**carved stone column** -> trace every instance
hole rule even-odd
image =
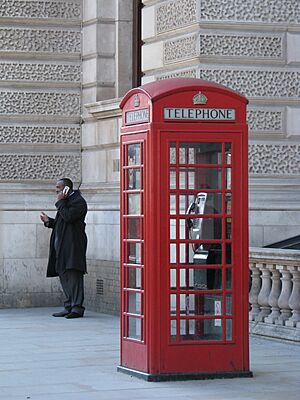
[[[271,277],[270,279],[271,274],[266,264],[259,264],[263,266],[261,267],[262,275],[262,286],[258,296],[258,304],[259,304],[261,308],[260,312],[257,317],[257,321],[262,322],[264,322],[265,317],[269,315],[271,310],[270,307],[268,300],[271,289]]]
[[[291,295],[289,299],[289,305],[292,311],[292,315],[285,323],[286,326],[296,327],[298,323],[299,327],[300,327],[300,267],[294,266],[292,267],[288,267],[288,268],[292,275],[293,287]]]
[[[259,313],[260,312],[260,308],[258,302],[258,295],[261,289],[261,286],[260,271],[256,263],[250,263],[249,267],[251,271],[251,289],[249,295],[249,301],[251,305],[251,309],[249,313],[249,319],[250,321],[254,321]]]
[[[280,295],[281,291],[281,287],[280,274],[279,270],[276,268],[276,264],[271,264],[267,266],[269,267],[268,268],[272,273],[272,287],[268,300],[269,304],[271,307],[271,313],[270,315],[266,317],[264,321],[268,323],[274,324],[276,320],[280,315],[280,311],[278,305],[278,299]]]
[[[278,305],[280,309],[281,313],[277,320],[274,322],[279,325],[284,325],[286,320],[290,318],[291,314],[291,310],[289,304],[289,300],[291,295],[292,287],[291,275],[286,266],[278,266],[278,269],[281,270],[282,277],[281,278],[282,284],[282,288],[281,293],[278,300]]]

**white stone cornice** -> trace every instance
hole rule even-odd
[[[121,97],[116,99],[101,101],[94,103],[85,104],[84,106],[90,114],[91,114],[97,119],[113,118],[122,116],[121,115],[121,110],[119,107],[120,101],[121,103]]]

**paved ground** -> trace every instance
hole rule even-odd
[[[51,313],[57,309],[40,308],[36,309],[0,310],[0,400],[7,400],[121,400],[125,399],[194,400],[230,400],[234,399],[257,400],[300,400],[300,345],[272,341],[251,337],[251,368],[255,378],[246,378],[221,380],[153,383],[134,378],[116,371],[119,360],[119,318],[91,312],[86,312],[86,318],[71,320],[51,317]]]

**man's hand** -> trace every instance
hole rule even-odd
[[[43,212],[41,212],[40,217],[41,221],[44,223],[48,223],[49,221],[49,217]]]

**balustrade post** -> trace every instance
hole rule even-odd
[[[271,311],[268,300],[271,289],[271,277],[270,279],[271,274],[269,269],[267,268],[266,264],[259,264],[263,266],[261,268],[262,274],[261,278],[262,280],[262,284],[261,289],[258,296],[258,303],[260,306],[261,310],[256,319],[259,322],[264,322],[265,317],[269,315]]]
[[[276,320],[280,315],[280,311],[278,305],[278,301],[281,291],[280,271],[276,268],[276,264],[271,264],[266,267],[270,270],[272,274],[271,278],[272,282],[272,287],[268,298],[268,302],[271,307],[271,314],[267,316],[264,320],[264,322],[274,324]]]
[[[288,302],[290,307],[292,311],[292,315],[285,323],[286,326],[289,326],[294,327],[299,326],[300,328],[300,267],[294,266],[290,267],[288,267],[288,268],[292,275],[292,279],[293,285],[292,292]]]
[[[249,300],[251,307],[251,309],[249,313],[249,319],[250,321],[254,321],[259,313],[260,312],[260,308],[258,302],[258,295],[261,289],[261,284],[260,271],[256,263],[251,263],[250,262],[249,267],[251,271],[251,289],[249,293]]]
[[[278,266],[278,268],[281,272],[282,277],[280,278],[282,282],[282,286],[281,293],[278,299],[278,305],[280,309],[281,314],[275,322],[276,324],[280,325],[284,325],[286,320],[290,318],[291,314],[291,310],[289,304],[289,299],[291,295],[292,287],[291,275],[286,266],[281,266],[282,265]]]

